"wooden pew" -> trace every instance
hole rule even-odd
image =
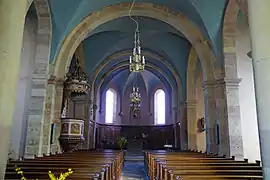
[[[20,167],[24,171],[24,175],[29,179],[34,178],[44,179],[48,180],[48,171],[51,170],[54,174],[59,176],[60,173],[66,172],[68,168],[73,168],[74,172],[68,179],[83,180],[87,180],[91,179],[100,180],[109,180],[118,179],[121,174],[121,170],[123,163],[123,152],[119,151],[109,152],[97,152],[93,151],[89,152],[85,151],[78,151],[78,152],[58,154],[50,156],[38,157],[34,159],[25,159],[22,161],[9,161],[7,167],[6,175],[5,179],[18,179],[20,178],[15,171],[15,167]]]
[[[209,155],[193,152],[157,152],[159,153],[151,152],[145,152],[145,156],[148,169],[148,173],[151,179],[159,179],[166,180],[181,179],[196,180],[203,179],[201,180],[212,179],[240,179],[245,180],[256,179],[263,179],[262,173],[262,169],[258,163],[249,163],[246,161],[235,161],[234,158],[230,158],[218,157],[213,155]]]

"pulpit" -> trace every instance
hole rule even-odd
[[[83,135],[84,133],[84,120],[79,119],[63,118],[62,117],[61,124],[61,133],[59,139],[59,140],[62,150],[63,151],[65,152],[73,150],[77,147],[84,142],[85,139]]]

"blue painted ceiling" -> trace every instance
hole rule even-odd
[[[117,87],[118,90],[122,95],[123,96],[126,90],[135,85],[135,86],[146,87],[147,94],[150,95],[150,94],[153,90],[153,88],[158,86],[162,84],[165,86],[167,91],[170,92],[172,91],[172,87],[169,85],[167,80],[165,80],[163,76],[157,72],[152,69],[147,69],[143,72],[139,73],[130,73],[128,68],[120,68],[112,73],[106,78],[105,79],[100,89],[100,93],[103,94],[110,86],[110,84],[114,84],[114,87]]]
[[[166,23],[151,18],[143,17],[139,17],[142,50],[158,54],[163,57],[165,61],[172,65],[179,75],[182,81],[184,96],[185,97],[186,74],[188,57],[190,49],[190,44],[181,33]],[[106,58],[114,53],[133,49],[135,23],[127,17],[122,17],[103,24],[88,34],[88,36],[83,42],[84,53],[86,69],[90,78],[93,75],[94,71]],[[221,26],[223,18],[224,9],[228,0],[143,0],[142,2],[149,2],[155,4],[164,5],[175,11],[181,12],[193,23],[197,26],[205,37],[209,39],[218,58],[222,49],[221,42]],[[132,0],[49,0],[52,17],[52,33],[51,62],[54,62],[55,57],[59,50],[60,46],[67,35],[86,17],[93,12],[100,10],[106,6],[117,4],[123,2],[132,2]],[[167,67],[163,64],[146,56],[146,63],[150,63],[160,68],[162,72],[166,74],[175,87],[171,87],[165,76],[159,71],[149,68],[145,73],[141,75],[147,88],[151,89],[158,83],[163,83],[169,89],[177,87],[175,78]],[[105,89],[108,83],[112,82],[118,84],[119,88],[123,90],[132,79],[127,67],[122,67],[108,75],[102,85],[101,89]],[[102,69],[97,78],[95,83],[98,84],[104,75],[112,68],[117,66],[121,63],[128,61],[128,57],[124,56],[111,60],[108,66]]]
[[[91,13],[102,9],[103,7],[116,4],[123,2],[132,2],[132,0],[49,0],[52,16],[53,34],[53,38],[51,53],[51,60],[53,61],[57,53],[62,42],[69,32],[70,32],[86,17]],[[155,4],[164,5],[175,11],[181,12],[183,14],[192,22],[197,25],[204,35],[209,38],[214,46],[217,45],[220,40],[219,33],[224,10],[227,0],[143,0],[142,2],[147,2]],[[125,27],[125,23],[123,21],[122,26],[120,27]]]
[[[154,54],[157,54],[163,57],[163,60],[170,64],[179,75],[181,77],[183,84],[185,84],[187,63],[190,47],[190,43],[185,39],[181,33],[173,28],[169,25],[160,21],[151,18],[141,17],[139,21],[141,36],[141,46],[143,52],[148,51]],[[88,75],[91,77],[100,64],[109,56],[117,52],[129,50],[133,48],[135,23],[127,17],[123,17],[104,24],[89,34],[89,37],[83,42],[85,63]],[[115,59],[111,59],[110,63],[101,71],[96,82],[97,85],[104,76],[111,68],[118,66],[121,62],[128,62],[129,56],[124,55]],[[146,56],[146,63],[150,63],[155,66],[161,69],[161,71],[170,76],[172,82],[176,84],[175,79],[166,65],[150,57]],[[119,71],[114,71],[103,84],[104,89],[110,81],[112,77],[118,79],[115,81],[121,82],[125,82],[124,76],[116,76]],[[160,74],[160,72],[155,71],[155,73]],[[126,70],[129,67],[125,67]],[[152,86],[148,88],[152,89]]]

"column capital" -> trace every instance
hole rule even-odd
[[[220,85],[224,85],[225,83],[224,79],[216,79],[218,80],[204,81],[201,83],[201,87],[204,89],[211,88],[213,88]]]
[[[224,80],[226,84],[227,87],[233,87],[237,88],[242,80],[241,78],[232,78],[234,79],[230,78],[225,78]]]
[[[216,87],[225,85],[231,87],[238,87],[242,79],[240,78],[221,78],[223,79],[218,79],[210,81],[203,81],[201,85],[204,89],[210,88],[214,88]]]
[[[195,100],[187,100],[186,102],[185,100],[185,105],[188,107],[196,107],[197,101]]]
[[[48,80],[48,84],[53,85],[59,86],[63,86],[64,84],[65,79],[63,78],[57,78],[54,76],[50,76]]]

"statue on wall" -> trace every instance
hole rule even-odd
[[[205,118],[203,117],[201,118],[199,118],[197,122],[197,132],[201,133],[205,131],[206,130],[205,125]]]

